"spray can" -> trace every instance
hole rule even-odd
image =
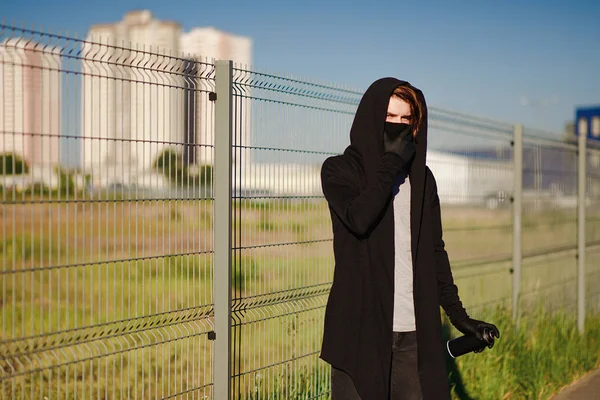
[[[455,358],[473,351],[478,352],[482,351],[485,347],[492,348],[495,341],[495,332],[485,328],[482,335],[483,340],[479,340],[475,335],[469,334],[447,341],[447,351],[452,358]]]

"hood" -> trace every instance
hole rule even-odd
[[[390,77],[377,80],[371,84],[362,97],[355,115],[350,134],[350,144],[345,152],[359,158],[365,173],[367,180],[375,173],[383,155],[383,140],[385,121],[389,99],[396,87],[403,85],[412,86],[407,82]],[[413,171],[418,175],[424,175],[425,170],[427,139],[427,109],[424,97],[420,90],[413,87],[423,105],[423,116],[422,123],[415,140],[416,154],[411,167],[410,176],[413,181]]]

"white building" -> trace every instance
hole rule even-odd
[[[113,171],[114,177],[102,176],[100,180],[119,181],[122,171],[132,172],[149,168],[163,149],[177,143],[183,143],[184,133],[182,85],[184,80],[179,72],[181,61],[177,58],[180,27],[178,23],[153,19],[150,11],[134,11],[126,14],[123,20],[117,23],[92,26],[83,49],[85,60],[82,64],[82,139],[81,165],[96,176],[105,171]]]
[[[482,204],[486,198],[494,196],[502,191],[511,192],[513,188],[513,162],[502,160],[479,159],[456,154],[433,151],[427,151],[427,164],[435,176],[440,202],[444,204],[466,205]]]
[[[217,60],[232,60],[235,68],[239,69],[233,75],[238,76],[248,74],[242,70],[249,68],[252,63],[252,42],[250,38],[236,35],[221,31],[213,27],[205,27],[201,28],[194,28],[190,32],[182,34],[180,38],[180,49],[184,57],[196,59],[198,61],[212,63]],[[209,146],[214,144],[214,121],[210,113],[213,109],[210,103],[206,92],[198,91],[195,100],[196,105],[194,119],[195,123],[192,128],[196,133],[196,152],[194,162],[198,164],[213,164],[213,153]],[[236,104],[234,114],[234,143],[238,145],[246,145],[250,143],[251,115],[251,99],[235,96],[236,92],[234,88],[234,100]],[[249,162],[250,151],[234,151],[234,162]],[[201,71],[207,69],[199,65]],[[242,160],[236,160],[241,156]],[[201,90],[208,88],[197,88]]]
[[[11,38],[0,43],[0,111],[0,153],[15,153],[24,159],[30,167],[51,168],[57,165],[60,159],[61,93],[61,65],[60,48],[49,49],[33,41],[20,38]]]
[[[179,23],[156,20],[148,10],[128,12],[121,22],[110,24],[95,25],[90,29],[84,48],[85,60],[82,67],[83,76],[82,83],[82,142],[81,165],[95,175],[104,174],[96,181],[107,182],[120,181],[121,175],[135,175],[149,169],[158,156],[165,148],[170,147],[184,154],[187,161],[193,164],[211,164],[214,144],[214,103],[208,101],[208,93],[215,89],[197,76],[207,76],[210,67],[205,61],[215,59],[230,59],[248,65],[251,61],[251,39],[225,33],[213,28],[196,28],[183,35]],[[249,130],[249,117],[243,117],[238,142],[246,143]],[[249,115],[249,100],[244,100],[244,116]]]
[[[251,164],[246,164],[236,172],[236,180],[234,183],[234,192],[260,192],[278,196],[322,196],[321,177],[320,173],[321,169],[321,164],[298,164],[276,163],[253,163]]]
[[[494,195],[501,191],[512,191],[513,175],[513,167],[511,161],[485,160],[448,153],[433,151],[427,151],[427,164],[434,174],[437,185],[441,204],[466,205],[483,205],[486,197]],[[234,189],[243,192],[262,192],[277,196],[321,196],[322,192],[320,171],[322,164],[253,163],[244,165],[236,171],[237,180],[234,184]]]

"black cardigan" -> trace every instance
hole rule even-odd
[[[397,86],[409,84],[392,78],[383,78],[372,84],[361,99],[351,130],[351,144],[342,155],[331,157],[324,162],[321,173],[323,191],[330,207],[334,240],[333,246],[335,259],[334,277],[326,309],[321,358],[337,368],[349,374],[363,400],[388,400],[391,362],[394,285],[394,219],[392,201],[392,189],[402,165],[400,158],[393,154],[383,154],[383,130],[389,97]],[[427,135],[427,112],[417,136],[417,153],[410,169],[411,191],[411,233],[414,277],[413,282],[418,351],[419,372],[424,399],[450,399],[441,329],[440,304],[453,322],[467,317],[454,283],[442,236],[439,198],[433,173],[425,166]],[[417,90],[425,109],[425,102],[421,92]]]

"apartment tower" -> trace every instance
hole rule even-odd
[[[48,49],[32,40],[21,38],[11,38],[0,43],[0,111],[0,153],[15,153],[26,161],[31,167],[54,168],[60,160],[61,110],[61,79],[60,75],[61,65],[60,48]]]
[[[163,149],[172,148],[182,153],[189,164],[212,164],[214,139],[214,104],[209,101],[207,93],[214,90],[214,85],[201,78],[206,76],[214,59],[231,59],[243,66],[251,63],[251,39],[228,34],[213,28],[197,28],[182,34],[180,25],[176,22],[156,20],[148,10],[128,12],[121,22],[91,26],[84,48],[82,88],[82,120],[83,148],[81,154],[81,163],[87,170],[104,175],[101,181],[128,180],[127,174],[134,175],[150,169]],[[234,115],[244,122],[239,125],[237,143],[248,143],[250,128],[249,100],[244,100],[243,115],[241,109]]]
[[[104,175],[102,180],[123,181],[123,174],[135,174],[150,167],[163,149],[183,140],[183,101],[181,90],[183,78],[179,72],[181,61],[177,58],[180,27],[176,22],[155,20],[149,11],[135,11],[126,14],[122,21],[112,24],[93,25],[90,29],[83,49],[84,59],[82,66],[82,124],[83,148],[81,154],[81,164],[87,170]]]

